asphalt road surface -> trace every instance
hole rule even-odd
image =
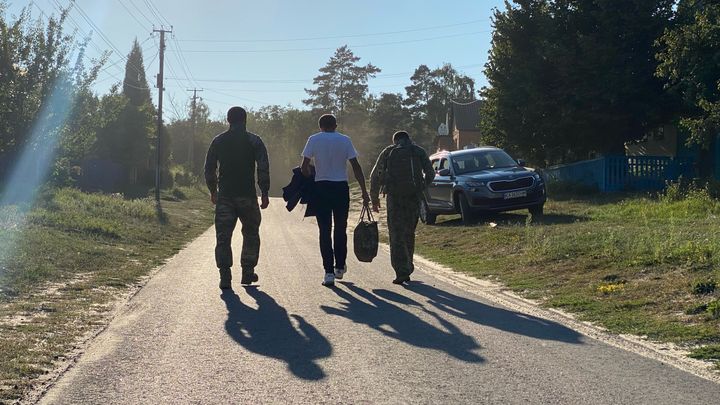
[[[588,404],[719,404],[720,385],[651,359],[597,341],[553,321],[513,311],[436,278],[430,270],[418,269],[410,286],[393,286],[388,254],[383,251],[372,264],[358,263],[350,252],[347,276],[333,288],[321,287],[322,271],[314,219],[302,219],[301,212],[286,213],[281,201],[273,200],[270,208],[263,212],[260,282],[256,287],[241,287],[236,272],[233,291],[220,293],[214,259],[214,228],[209,230],[170,261],[128,304],[106,330],[93,341],[77,363],[43,397],[40,403],[69,404],[373,403],[443,403],[504,404],[521,403]],[[234,243],[238,263],[241,238],[238,227]]]

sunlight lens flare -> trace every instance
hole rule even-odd
[[[0,224],[2,228],[0,232],[0,265],[13,253],[19,230],[24,227],[26,210],[32,207],[39,189],[47,180],[50,172],[53,167],[58,144],[73,104],[72,82],[61,77],[57,81],[52,92],[44,103],[17,162],[11,171],[0,193]],[[0,276],[4,271],[4,266],[0,266]]]

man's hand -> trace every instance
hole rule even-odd
[[[364,189],[362,193],[363,205],[368,206],[370,203],[370,196]]]
[[[269,206],[269,199],[268,195],[262,195],[261,198],[261,203],[260,208],[264,210],[265,209]]]
[[[373,202],[372,204],[372,208],[373,212],[379,213],[380,211],[380,203],[379,201],[377,202]]]
[[[210,200],[213,205],[216,205],[217,203],[217,193],[213,193],[211,192],[210,196]]]

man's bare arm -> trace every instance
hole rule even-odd
[[[301,173],[306,177],[311,177],[311,159],[306,157],[304,157],[301,166]]]
[[[367,190],[365,182],[365,177],[362,168],[358,162],[357,158],[351,158],[350,161],[355,177],[359,184],[361,188],[362,192],[363,203],[367,204],[371,201]]]

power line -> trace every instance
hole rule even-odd
[[[147,27],[136,17],[134,13],[132,13],[130,9],[124,4],[122,0],[118,0],[118,2],[127,12],[142,28],[146,29]]]
[[[147,16],[134,2],[133,0],[127,0],[140,14],[146,21],[148,21],[151,26],[154,25],[154,22],[149,18]]]
[[[204,49],[196,50],[186,50],[185,53],[270,53],[293,52],[325,51],[330,50],[336,50],[336,47],[316,47],[314,48],[297,48],[275,49],[234,50],[221,49],[219,50],[208,50]],[[363,48],[414,43],[425,42],[435,40],[444,39],[481,34],[492,31],[485,30],[483,31],[479,31],[464,33],[445,35],[433,37],[418,39],[398,41],[356,45],[347,45],[351,48]]]
[[[453,24],[435,26],[397,31],[374,33],[334,36],[316,37],[281,39],[266,39],[244,40],[207,39],[195,39],[183,40],[180,42],[205,42],[228,43],[247,43],[270,42],[295,42],[334,39],[359,38],[365,37],[391,35],[424,31],[428,31],[446,28],[470,25],[487,21],[485,20],[473,20],[469,21]]]
[[[301,83],[313,82],[313,79],[197,79],[194,81],[201,82],[232,83],[263,83],[267,84],[276,83],[280,84]],[[403,77],[414,74],[414,72],[404,72],[400,73],[377,74],[373,79],[379,79]],[[469,64],[471,65],[454,66],[455,69],[465,69],[484,66],[484,64]],[[176,77],[169,77],[173,79],[179,79]]]
[[[159,20],[162,25],[163,21],[169,26],[173,26],[172,25],[162,14],[159,9],[153,4],[151,0],[144,0],[146,4],[150,10],[152,14],[159,18]]]

